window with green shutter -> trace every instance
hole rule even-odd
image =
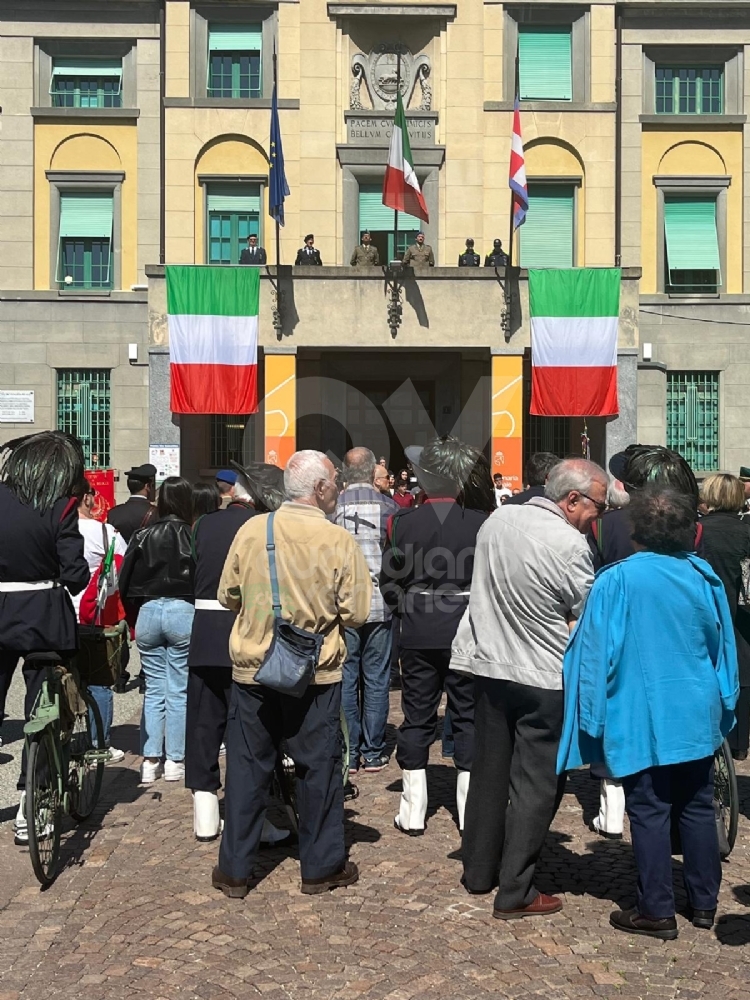
[[[667,373],[667,446],[683,455],[695,472],[715,471],[719,466],[719,373],[710,371],[675,371]]]
[[[78,438],[82,445],[87,468],[107,468],[110,464],[110,371],[106,369],[59,369],[57,373],[57,428]]]
[[[655,110],[657,114],[704,114],[723,114],[723,69],[719,67],[679,67],[657,66],[655,70]]]
[[[570,26],[560,26],[538,27],[520,24],[518,32],[518,50],[519,96],[521,100],[572,100],[572,31]]]
[[[716,196],[696,196],[668,195],[664,197],[665,288],[668,293],[716,293],[722,283],[720,256],[716,218]]]
[[[246,247],[247,236],[252,235],[260,236],[260,211],[261,189],[260,184],[240,183],[211,184],[207,190],[207,217],[208,221],[207,260],[208,264],[238,264],[242,249]]]
[[[544,267],[569,268],[574,266],[573,250],[574,246],[575,204],[574,187],[570,185],[542,184],[528,183],[529,206],[524,225],[519,229],[520,249],[520,266],[527,268],[540,268]]]
[[[359,231],[370,230],[373,243],[378,249],[382,264],[403,256],[407,247],[415,242],[416,236],[423,226],[421,220],[401,211],[398,216],[398,246],[394,248],[394,210],[382,205],[382,184],[359,184]]]
[[[51,102],[53,107],[86,108],[117,108],[121,106],[122,70],[122,59],[111,59],[54,58],[50,87]]]
[[[262,28],[260,24],[245,25],[213,24],[209,26],[207,93],[209,97],[228,98],[256,98],[262,96]]]
[[[112,287],[111,248],[113,224],[113,196],[111,192],[62,192],[60,196],[60,210],[57,282],[62,289],[108,289]]]

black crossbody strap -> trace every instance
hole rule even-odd
[[[275,547],[273,527],[273,521],[275,516],[275,512],[269,514],[267,524],[267,542],[266,547],[268,555],[269,570],[272,594],[272,604],[274,616],[278,618],[282,617],[282,611],[279,593],[275,551]]]

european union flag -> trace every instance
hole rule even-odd
[[[270,137],[269,201],[269,213],[282,227],[284,224],[284,200],[290,193],[285,175],[283,151],[277,103],[277,87],[275,81],[272,98]]]

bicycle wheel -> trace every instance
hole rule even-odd
[[[68,786],[71,804],[70,813],[77,822],[81,822],[90,816],[99,798],[104,771],[106,752],[102,720],[99,708],[89,691],[85,689],[83,696],[89,710],[84,716],[77,716],[71,735],[69,747]]]
[[[62,783],[53,744],[54,736],[50,730],[44,730],[34,735],[30,743],[27,763],[25,808],[28,831],[30,858],[35,875],[42,886],[53,882],[60,851],[60,842],[63,813],[61,791]]]
[[[729,850],[723,849],[722,858],[726,858],[733,848],[737,837],[739,806],[737,780],[734,764],[728,744],[725,739],[715,752],[714,797],[720,819],[724,827]]]

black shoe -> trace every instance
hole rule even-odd
[[[613,833],[600,829],[596,823],[592,821],[589,825],[589,829],[605,839],[615,841],[623,840],[623,833]]]
[[[630,933],[648,936],[664,940],[675,940],[678,936],[678,931],[676,921],[674,917],[653,920],[641,915],[636,908],[626,910],[618,910],[610,913],[610,924],[616,929]]]
[[[747,760],[748,756],[748,750],[731,750],[730,752],[733,760],[738,761],[743,761]]]
[[[349,886],[357,882],[359,877],[359,873],[356,863],[347,860],[340,871],[328,877],[301,880],[301,890],[303,894],[320,894],[339,887]]]
[[[715,921],[716,909],[698,909],[688,905],[686,912],[686,916],[696,928],[703,929],[712,929]]]
[[[248,894],[249,888],[248,883],[250,879],[239,879],[231,877],[223,873],[218,865],[213,868],[212,875],[212,887],[219,889],[229,898],[243,898]]]

